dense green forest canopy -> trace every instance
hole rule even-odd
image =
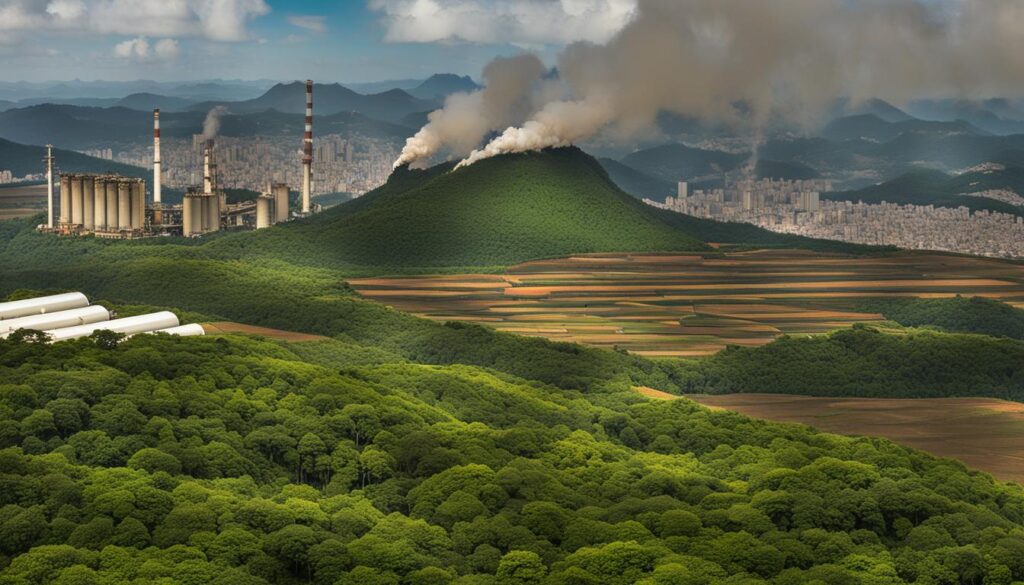
[[[650,402],[622,387],[585,392],[470,366],[431,366],[412,363],[392,353],[341,340],[290,344],[239,337],[179,338],[158,335],[135,337],[106,350],[87,339],[50,345],[0,341],[0,581],[12,585],[131,583],[300,584],[699,584],[914,583],[1007,584],[1024,579],[1024,495],[1021,488],[883,440],[840,437],[705,409],[688,401]]]
[[[957,297],[949,299],[881,298],[868,300],[858,305],[857,310],[881,313],[888,319],[909,327],[918,327],[927,326],[951,332],[974,333],[1024,340],[1024,310],[1016,308],[1006,303],[982,297]]]

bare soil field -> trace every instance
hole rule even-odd
[[[29,185],[27,186],[8,186],[0,188],[0,220],[5,220],[31,216],[46,210],[46,185]]]
[[[315,341],[329,339],[323,336],[294,332],[256,326],[232,322],[215,322],[201,324],[208,334],[229,333],[238,333],[255,335],[292,342]]]
[[[807,424],[823,431],[847,435],[884,437],[906,446],[922,450],[938,456],[957,459],[972,468],[984,471],[1001,480],[1024,483],[1024,404],[993,399],[973,398],[900,399],[836,398],[762,394],[733,394],[729,395],[690,395],[686,397],[708,407],[732,410],[748,416],[775,421]],[[652,393],[638,388],[638,392],[656,399],[670,399],[675,397],[656,392]]]
[[[923,297],[982,296],[1024,305],[1024,265],[998,260],[916,252],[869,257],[853,257],[801,251],[776,250],[735,253],[706,258],[689,255],[589,255],[524,263],[499,274],[476,274],[354,279],[348,282],[361,294],[404,311],[441,321],[454,320],[484,324],[499,330],[620,349],[651,357],[685,357],[712,354],[731,344],[747,346],[765,345],[780,335],[819,334],[861,322],[880,322],[881,315],[856,311],[857,302],[880,297]]]

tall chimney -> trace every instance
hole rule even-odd
[[[208,195],[212,193],[211,161],[212,140],[207,140],[204,145],[204,177],[203,181],[204,188],[203,192]]]
[[[306,101],[305,124],[303,155],[302,202],[302,213],[306,214],[310,213],[311,203],[311,192],[313,149],[312,128],[312,119],[313,103],[312,99],[313,85],[313,80],[306,80]]]
[[[53,198],[54,194],[53,175],[53,166],[52,145],[47,144],[47,155],[45,159],[46,164],[47,188],[47,227],[51,229],[54,227],[54,206]]]
[[[153,199],[154,203],[158,208],[161,201],[161,184],[162,180],[161,165],[161,151],[160,128],[160,110],[155,108],[153,112],[154,124],[154,147],[153,170]]]

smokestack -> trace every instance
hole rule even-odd
[[[312,167],[313,154],[312,121],[313,103],[312,99],[313,85],[313,80],[306,80],[306,103],[305,126],[303,152],[302,213],[307,215],[310,211],[311,205],[311,195]]]
[[[203,192],[208,195],[212,193],[211,161],[211,154],[213,143],[212,139],[206,141],[204,147],[204,165],[203,169],[204,171],[203,186],[204,184]]]
[[[46,170],[47,182],[47,202],[48,206],[47,217],[47,227],[51,229],[54,227],[54,211],[53,198],[54,194],[53,177],[53,166],[52,145],[47,144],[47,155],[45,159],[47,171]]]
[[[160,110],[155,108],[153,112],[154,124],[154,148],[153,171],[153,199],[154,203],[158,208],[161,201],[161,152],[160,129]]]

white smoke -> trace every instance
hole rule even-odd
[[[529,97],[531,92],[543,94],[543,84],[538,83],[545,71],[543,63],[535,55],[523,55],[514,57],[494,59],[483,71],[484,88],[471,93],[457,93],[447,97],[444,108],[430,113],[427,124],[408,140],[394,167],[407,164],[424,165],[436,154],[443,149],[455,156],[464,156],[474,149],[488,133],[520,123],[533,112],[533,104]]]
[[[204,140],[210,140],[216,137],[219,133],[221,116],[227,112],[227,108],[224,106],[214,106],[208,113],[204,120],[203,127],[203,136]]]
[[[660,111],[750,127],[752,136],[759,136],[769,120],[782,120],[808,127],[818,122],[830,104],[845,96],[856,102],[875,97],[899,103],[918,97],[939,96],[973,98],[1019,92],[1024,72],[1024,26],[1024,0],[780,0],[639,0],[634,18],[606,44],[576,43],[567,47],[558,58],[562,95],[532,106],[536,111],[460,162],[461,167],[494,155],[571,144],[606,129],[621,137],[649,130]],[[480,119],[483,97],[452,99],[408,145],[400,162],[416,161],[448,148],[453,154],[487,134],[502,117],[491,110],[467,130],[449,120]],[[537,102],[539,92],[533,91],[527,101]]]

